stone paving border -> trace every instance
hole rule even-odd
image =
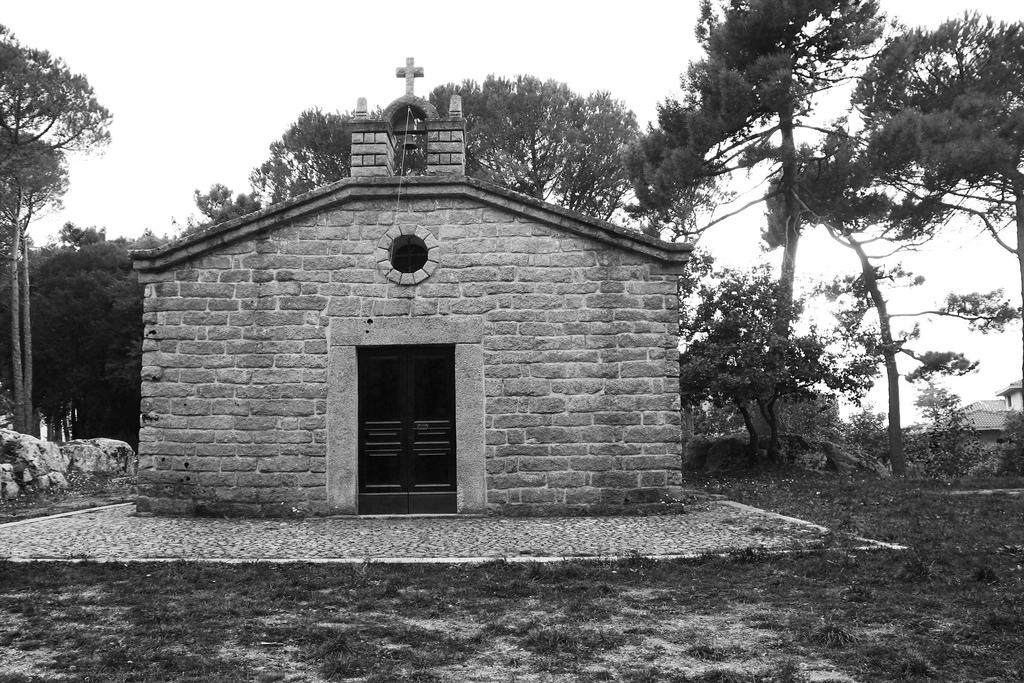
[[[624,517],[346,517],[291,519],[227,519],[136,516],[131,502],[0,524],[0,558],[15,562],[165,562],[188,561],[227,563],[421,563],[548,562],[585,559],[606,561],[639,556],[658,559],[683,559],[755,549],[760,552],[787,553],[823,547],[830,530],[819,525],[729,501],[699,503],[683,514]],[[854,549],[903,549],[897,545],[852,538]]]
[[[723,504],[733,507],[787,521],[791,523],[800,524],[815,528],[824,533],[832,533],[828,528],[814,523],[746,505],[732,501],[722,501]],[[878,549],[907,550],[906,546],[855,536],[850,537],[864,545],[853,548],[860,550]]]
[[[991,495],[995,494],[1018,495],[1024,494],[1024,489],[1016,488],[1011,488],[1007,489],[989,489],[967,490],[953,490],[940,492],[946,495]]]
[[[30,517],[0,524],[0,529],[36,523],[37,522],[50,520],[67,517],[75,515],[95,513],[101,511],[114,508],[127,507],[134,507],[135,503],[127,502],[129,503],[117,503],[113,504],[81,509],[60,513],[35,517]]]

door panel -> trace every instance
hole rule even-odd
[[[456,512],[454,389],[454,349],[450,347],[421,346],[358,349],[359,383],[359,512],[365,514]]]

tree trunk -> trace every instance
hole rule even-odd
[[[783,194],[785,229],[783,240],[783,257],[780,278],[783,288],[783,295],[788,305],[792,303],[796,268],[796,259],[800,236],[800,203],[797,194],[797,178],[798,174],[796,149],[794,134],[794,114],[791,106],[787,106],[780,114],[780,131],[781,139],[780,152],[782,164],[780,187]]]
[[[781,461],[781,451],[779,433],[779,426],[775,398],[765,402],[758,399],[758,406],[761,414],[769,430],[769,437],[768,456],[771,461],[777,463]]]
[[[860,243],[851,237],[847,237],[848,244],[855,251],[861,264],[864,283],[870,295],[878,316],[883,355],[888,387],[888,434],[889,456],[893,474],[897,476],[906,476],[906,464],[903,449],[898,368],[896,362],[897,347],[894,343],[891,331],[891,324],[886,302],[880,291],[874,268]]]
[[[13,427],[15,431],[24,433],[27,422],[25,415],[24,381],[20,323],[21,315],[19,266],[21,230],[16,218],[15,224],[12,229],[10,285],[11,356],[12,370],[12,390],[14,403],[13,418]],[[19,210],[14,216],[21,215]]]
[[[744,403],[736,400],[735,405],[743,418],[749,437],[748,450],[748,454],[751,464],[757,464],[758,459],[759,437],[756,427],[748,409]]]
[[[39,424],[34,407],[33,386],[33,359],[30,296],[29,251],[29,243],[26,234],[22,239],[22,253],[20,277],[21,295],[21,330],[23,342],[23,388],[25,405],[26,425],[26,433],[38,438],[40,434]]]
[[[1022,301],[1024,303],[1024,181],[1016,183],[1015,189],[1015,201],[1016,235],[1017,240],[1015,253],[1018,263]],[[1021,377],[1024,378],[1024,326],[1022,326],[1022,348],[1021,367],[1022,373]]]

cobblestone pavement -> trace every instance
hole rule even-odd
[[[136,516],[133,503],[0,525],[0,558],[19,561],[34,560],[156,561],[169,560],[236,561],[476,561],[499,558],[544,560],[575,557],[654,556],[687,556],[752,548],[780,550],[817,545],[828,531],[821,527],[726,501],[699,503],[681,514],[645,516],[534,518],[483,517],[411,517],[279,519],[221,519]]]

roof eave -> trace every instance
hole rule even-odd
[[[423,176],[403,178],[348,178],[242,217],[231,220],[162,247],[132,252],[134,268],[140,271],[161,271],[230,244],[258,235],[283,222],[297,219],[359,199],[438,197],[462,197],[475,199],[485,205],[496,207],[624,249],[645,255],[653,260],[661,274],[680,274],[693,250],[693,244],[667,242],[465,176]]]
[[[1022,391],[1022,381],[1017,381],[1012,383],[1001,391],[996,393],[995,395],[1000,396],[1005,396],[1013,393]]]

